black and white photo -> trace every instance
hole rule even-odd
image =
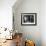
[[[36,23],[37,19],[37,14],[35,13],[22,13],[21,16],[21,24],[24,25],[36,25],[37,21]]]

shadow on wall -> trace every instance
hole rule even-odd
[[[39,13],[40,9],[39,11],[41,5],[40,4],[40,0],[18,0],[14,5],[12,8],[13,8],[12,11],[13,9],[14,19],[14,25],[13,23],[14,26],[12,27],[16,27],[15,28],[14,32],[17,28],[18,31],[23,33],[23,34],[24,39],[28,38],[26,39],[30,39],[34,40],[34,41],[36,45],[37,46],[41,46],[41,40],[40,36],[41,38],[40,29],[40,23],[39,25],[40,21],[39,18],[40,20],[40,11]],[[21,23],[21,13],[38,13],[37,16],[37,25],[35,26],[22,26]],[[38,35],[34,33],[38,33],[39,31],[39,34]],[[28,37],[27,35],[28,33]]]

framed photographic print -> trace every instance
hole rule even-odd
[[[21,13],[21,25],[36,25],[37,23],[37,13]]]

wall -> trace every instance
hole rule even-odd
[[[6,27],[10,29],[12,29],[12,8],[13,4],[17,1],[15,0],[0,0],[0,27]]]
[[[42,46],[46,46],[46,0],[42,0],[41,3],[41,22],[40,20],[41,24],[40,25],[42,26],[40,27],[41,29],[41,36]]]
[[[26,33],[28,34],[28,36],[30,35],[31,37],[29,37],[29,39],[31,38],[31,39],[34,39],[35,42],[36,42],[37,45],[39,46],[38,44],[39,44],[40,39],[41,39],[42,42],[42,46],[46,46],[46,36],[45,36],[46,35],[46,0],[41,0],[41,2],[40,2],[40,0],[29,0],[30,1],[26,0],[25,1],[23,0],[23,2],[20,1],[17,2],[17,4],[19,4],[19,5],[16,5],[16,0],[0,0],[0,26],[7,27],[11,29],[12,28],[12,7],[15,2],[14,8],[13,7],[14,15],[15,15],[15,29],[17,29],[18,31],[23,32],[24,35],[24,37],[27,36]],[[39,20],[37,21],[38,24],[37,24],[38,25],[33,27],[33,26],[21,26],[21,13],[23,13],[23,12],[30,12],[31,13],[31,12],[37,12],[38,15],[37,15],[37,19]],[[41,3],[41,13],[40,13],[40,3]],[[39,34],[41,30],[41,38],[40,38],[40,34]],[[38,33],[38,35],[36,36],[36,33]],[[18,3],[18,2],[21,2],[21,3]],[[20,4],[22,4],[20,5]],[[18,20],[16,21],[16,20]],[[40,23],[42,23],[40,24]],[[28,5],[28,6],[27,6]],[[37,9],[37,10],[36,10]],[[39,41],[38,41],[39,40]]]
[[[39,0],[24,0],[18,5],[19,4],[14,5],[13,8],[14,19],[15,21],[14,22],[15,26],[15,30],[18,30],[18,32],[22,32],[23,34],[24,39],[27,39],[25,38],[29,39],[34,40],[36,45],[37,46],[41,46],[41,34],[40,25],[40,21],[41,17],[40,19],[41,15],[40,16],[41,12],[40,14],[41,8],[41,1]],[[35,26],[22,26],[21,23],[21,13],[37,13],[37,25]],[[19,2],[19,1],[18,0],[18,2]],[[16,6],[17,5],[17,8]]]

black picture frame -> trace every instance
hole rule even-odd
[[[37,25],[37,13],[21,13],[21,25],[29,25],[34,26],[32,25]]]

